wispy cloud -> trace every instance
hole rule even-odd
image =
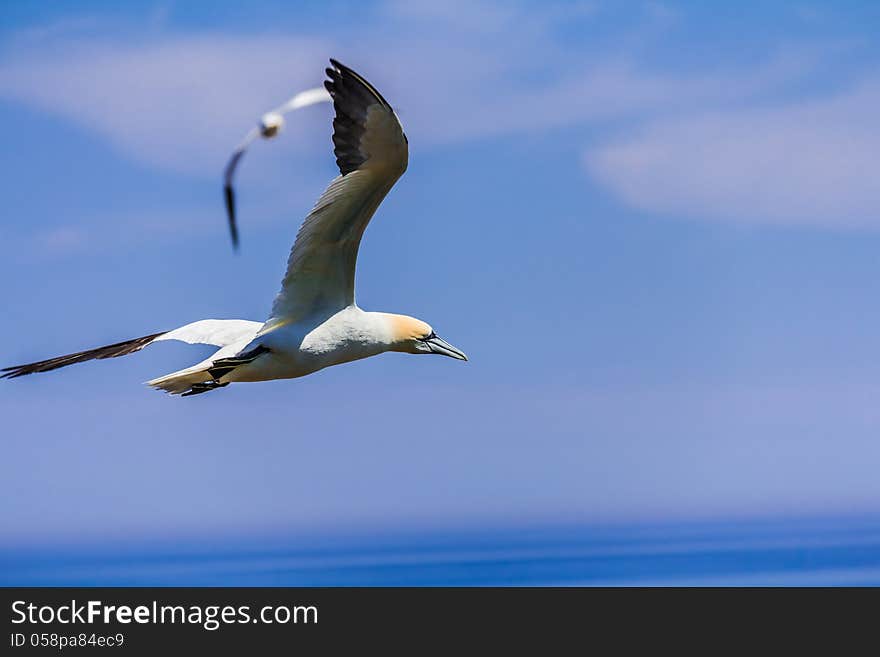
[[[489,2],[445,4],[391,1],[372,16],[370,26],[340,26],[326,37],[228,34],[167,35],[160,31],[136,40],[83,38],[63,28],[19,37],[0,59],[0,95],[68,118],[108,140],[129,157],[160,169],[206,177],[216,175],[230,148],[261,113],[299,89],[319,83],[327,55],[335,55],[368,71],[397,104],[412,142],[427,146],[526,134],[572,127],[604,128],[613,123],[619,138],[608,138],[585,156],[587,172],[624,202],[648,212],[675,213],[712,219],[864,225],[876,222],[877,197],[870,184],[868,164],[877,139],[866,116],[877,109],[877,87],[866,81],[845,93],[798,102],[783,102],[788,88],[803,80],[822,56],[813,45],[799,49],[786,44],[749,67],[698,66],[675,70],[650,61],[644,45],[683,18],[662,3],[647,3],[630,25],[616,26],[619,38],[586,45],[562,37],[575,24],[586,29],[603,9],[593,2],[527,8],[518,4]],[[301,130],[305,120],[290,122],[289,131]],[[327,144],[325,134],[311,144]]]
[[[708,75],[685,77],[644,72],[628,51],[594,52],[558,42],[556,31],[576,20],[588,23],[596,10],[593,3],[546,7],[531,12],[515,5],[484,2],[465,6],[391,2],[384,7],[384,18],[357,39],[334,37],[205,34],[133,40],[84,38],[60,29],[16,39],[15,50],[0,58],[0,95],[69,118],[105,137],[130,156],[160,168],[191,173],[214,169],[230,147],[261,113],[302,87],[318,84],[328,55],[346,56],[384,73],[410,130],[427,143],[469,140],[611,118],[681,106],[693,100],[726,99],[775,81],[751,74],[720,80]]]
[[[67,254],[73,252],[78,251],[84,247],[86,243],[86,237],[82,230],[70,226],[51,229],[38,235],[38,243],[44,253],[51,255]]]
[[[590,151],[585,158],[588,171],[625,202],[643,210],[713,220],[807,224],[841,227],[863,226],[880,227],[880,187],[877,183],[877,157],[880,147],[877,119],[880,114],[880,82],[870,81],[832,97],[775,106],[693,114],[684,117],[649,123],[634,135]]]
[[[213,36],[172,38],[144,43],[102,42],[62,39],[53,42],[53,48],[25,48],[19,39],[15,54],[7,54],[0,62],[0,95],[71,119],[109,140],[126,154],[142,162],[170,170],[191,173],[214,172],[234,144],[264,111],[284,101],[293,90],[320,83],[326,45],[313,38],[273,38]]]

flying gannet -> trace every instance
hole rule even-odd
[[[220,347],[212,356],[197,364],[148,382],[152,387],[184,396],[206,392],[236,382],[250,382],[300,377],[331,366],[392,351],[416,354],[437,354],[467,361],[465,354],[436,335],[431,326],[410,316],[363,311],[356,305],[354,292],[356,257],[363,233],[379,204],[408,167],[408,141],[392,107],[371,84],[349,68],[332,59],[325,85],[334,102],[333,138],[335,158],[341,174],[332,181],[300,227],[288,261],[287,270],[267,322],[204,319],[167,332],[160,332],[106,346],[1,370],[9,378],[47,371],[88,360],[112,358],[133,353],[157,341],[174,340]]]
[[[324,87],[319,87],[301,92],[297,94],[281,106],[264,114],[261,118],[257,126],[251,129],[233,153],[224,171],[224,196],[233,247],[238,248],[238,234],[236,216],[235,195],[233,185],[234,174],[239,163],[251,143],[258,137],[269,139],[278,135],[284,125],[284,114],[300,108],[319,103],[332,101],[331,97]]]

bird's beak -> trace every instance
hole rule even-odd
[[[461,351],[441,338],[435,336],[425,340],[425,341],[433,353],[446,356],[465,361],[468,360],[467,356]]]

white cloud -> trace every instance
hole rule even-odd
[[[589,172],[625,202],[642,210],[708,219],[849,227],[854,226],[880,227],[880,188],[876,176],[880,137],[876,126],[880,110],[880,83],[869,82],[834,97],[767,108],[708,112],[648,123],[633,136],[607,144],[588,153],[585,159]]]
[[[726,75],[668,75],[647,71],[630,58],[608,56],[604,58],[585,58],[585,63],[553,72],[537,82],[517,78],[513,72],[505,71],[491,78],[458,79],[455,93],[427,93],[409,98],[408,127],[412,125],[431,142],[470,140],[509,134],[534,132],[573,125],[590,125],[678,114],[696,107],[708,108],[759,97],[800,73],[805,63],[788,57],[772,61],[759,70],[744,74],[733,72]],[[438,78],[451,77],[448,72],[438,72]]]
[[[539,10],[489,2],[454,4],[388,2],[368,26],[340,26],[327,38],[208,34],[167,37],[158,32],[133,41],[88,38],[55,28],[35,36],[20,35],[0,58],[0,95],[65,117],[105,138],[127,156],[156,168],[205,177],[217,175],[231,148],[260,114],[299,89],[320,83],[327,56],[335,55],[365,71],[398,107],[412,143],[428,146],[573,127],[631,127],[626,138],[606,143],[586,155],[587,171],[625,202],[647,211],[724,219],[859,225],[875,222],[876,194],[867,177],[877,138],[865,117],[877,107],[876,88],[866,84],[846,95],[803,104],[777,104],[792,84],[803,80],[823,57],[817,49],[786,49],[750,68],[693,67],[686,73],[645,62],[645,22],[638,18],[613,41],[620,45],[576,45],[557,37],[559,29],[581,20],[586,26],[601,10],[591,1],[572,6],[551,3]],[[315,129],[320,111],[287,124],[301,154],[327,147],[327,131]],[[647,24],[653,34],[671,19],[664,4],[647,4]],[[263,176],[276,148],[262,154]],[[256,161],[242,175],[261,169]]]
[[[68,118],[107,138],[121,150],[139,160],[161,168],[191,173],[214,172],[243,134],[264,111],[284,101],[293,91],[320,83],[326,46],[316,39],[193,37],[146,43],[55,41],[50,48],[28,49],[18,42],[16,52],[0,59],[0,95]]]
[[[52,255],[66,254],[80,250],[85,246],[86,242],[85,236],[81,230],[73,227],[68,226],[49,230],[40,234],[38,238],[39,243],[45,253]]]
[[[0,95],[68,118],[109,140],[127,155],[155,167],[177,172],[212,175],[234,145],[261,113],[300,89],[320,83],[327,56],[334,55],[368,70],[400,109],[410,136],[422,144],[455,142],[672,110],[693,103],[716,103],[766,90],[792,75],[803,63],[781,60],[748,74],[675,76],[646,72],[627,51],[577,51],[555,38],[560,25],[592,20],[595,4],[551,5],[527,12],[521,7],[484,2],[465,7],[432,3],[388,3],[383,20],[351,37],[342,25],[328,38],[243,35],[149,36],[133,40],[101,38],[95,22],[85,21],[92,33],[89,39],[65,29],[51,29],[37,36],[22,34],[0,59]],[[299,130],[306,119],[289,122],[290,131]],[[114,24],[112,32],[126,31]]]

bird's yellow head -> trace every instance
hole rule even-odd
[[[468,361],[467,355],[435,334],[431,326],[424,322],[415,318],[403,315],[388,315],[391,331],[391,350],[407,353],[418,354],[433,354],[444,355],[461,360]]]

